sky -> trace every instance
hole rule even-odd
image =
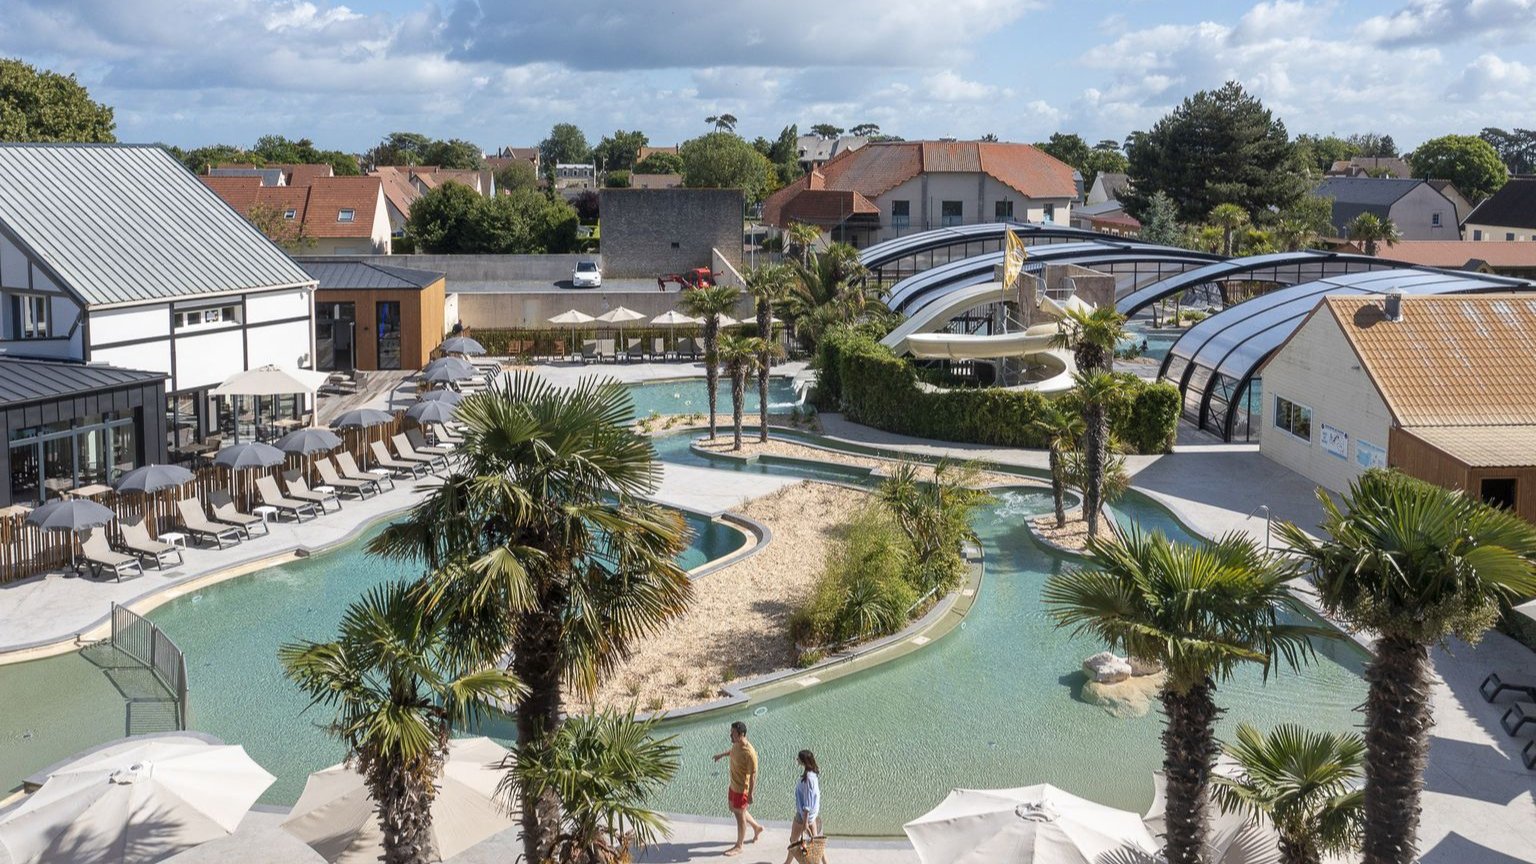
[[[593,143],[613,129],[642,130],[653,144],[672,144],[707,131],[706,116],[733,113],[742,135],[774,137],[788,123],[878,124],[883,131],[910,139],[995,134],[1004,140],[1039,141],[1058,131],[1077,132],[1090,142],[1147,128],[1187,95],[1233,78],[1263,99],[1293,133],[1385,132],[1406,149],[1431,136],[1490,127],[1536,127],[1536,0],[1111,0],[839,0],[811,3],[766,3],[743,0],[239,0],[0,0],[0,54],[78,77],[96,99],[115,107],[119,141],[249,145],[266,132],[313,139],[318,146],[360,152],[397,129],[467,139],[486,149],[537,144],[555,122],[575,122]]]

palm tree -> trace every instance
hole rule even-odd
[[[625,388],[616,382],[585,380],[561,389],[534,375],[514,374],[459,404],[458,417],[466,426],[459,465],[402,521],[389,526],[369,545],[373,551],[399,558],[423,560],[428,571],[418,595],[422,605],[449,618],[450,645],[510,659],[510,668],[529,689],[514,704],[520,753],[535,753],[564,721],[563,691],[587,697],[636,644],[682,613],[691,598],[690,582],[674,558],[686,547],[686,527],[679,514],[641,500],[656,487],[660,473],[649,439],[632,428],[633,408]],[[527,861],[545,861],[558,833],[560,801],[547,789],[541,795],[521,795],[524,854]]]
[[[1323,607],[1350,627],[1375,633],[1374,651],[1365,671],[1369,687],[1365,707],[1366,778],[1364,864],[1404,864],[1417,858],[1416,839],[1424,771],[1432,723],[1430,647],[1452,636],[1475,642],[1497,618],[1502,600],[1536,593],[1536,528],[1507,511],[1491,507],[1462,494],[1387,470],[1373,468],[1352,484],[1341,506],[1320,489],[1317,493],[1325,511],[1319,541],[1288,522],[1277,529],[1281,539],[1315,568],[1314,581]]]
[[[957,575],[961,570],[959,553],[962,542],[980,542],[971,524],[971,515],[977,507],[991,499],[990,494],[976,487],[976,469],[941,460],[934,466],[932,480],[920,480],[917,466],[909,461],[898,464],[878,488],[877,495],[910,543],[919,574],[926,579],[917,588],[925,592],[937,587],[936,582]]]
[[[646,800],[666,785],[676,775],[679,749],[671,737],[651,738],[655,720],[638,721],[632,711],[626,714],[607,712],[574,716],[532,757],[519,762],[502,786],[506,793],[541,794],[547,791],[563,802],[560,829],[548,860],[560,864],[625,864],[632,845],[644,849],[668,833],[666,817],[644,806]]]
[[[1064,456],[1066,452],[1076,449],[1086,429],[1083,416],[1064,410],[1057,402],[1049,401],[1031,424],[1033,430],[1044,438],[1048,453],[1056,527],[1066,526],[1065,495],[1067,476]]]
[[[1282,864],[1321,864],[1323,856],[1349,856],[1359,845],[1363,797],[1359,786],[1365,745],[1359,735],[1313,732],[1291,724],[1280,725],[1266,735],[1251,725],[1240,724],[1236,733],[1236,742],[1223,745],[1223,751],[1237,764],[1238,775],[1212,777],[1214,799],[1224,812],[1242,812],[1254,819],[1265,818],[1277,829]]]
[[[1200,546],[1171,542],[1161,534],[1114,529],[1111,538],[1089,535],[1086,566],[1050,576],[1041,594],[1057,625],[1096,636],[1123,655],[1161,663],[1167,675],[1159,695],[1166,719],[1162,738],[1167,789],[1167,826],[1165,860],[1172,864],[1200,864],[1206,834],[1209,778],[1217,751],[1214,725],[1220,712],[1215,700],[1216,687],[1244,664],[1257,663],[1267,672],[1277,660],[1296,668],[1311,651],[1309,636],[1324,634],[1319,628],[1283,623],[1303,608],[1288,586],[1295,569],[1282,559],[1268,555],[1244,535],[1233,534]]]
[[[866,283],[868,271],[860,262],[858,249],[847,244],[833,243],[825,250],[811,256],[809,265],[794,265],[794,282],[785,304],[793,312],[797,337],[804,335],[815,341],[826,328],[836,323],[855,320],[872,312],[885,311],[875,298],[879,289]]]
[[[784,235],[789,245],[795,250],[802,267],[810,267],[810,257],[821,236],[821,229],[815,225],[803,222],[791,222],[785,230]]]
[[[1080,400],[1084,433],[1082,434],[1084,467],[1082,471],[1083,508],[1088,538],[1097,537],[1104,500],[1104,472],[1110,449],[1110,434],[1108,424],[1109,405],[1117,398],[1121,389],[1120,381],[1107,372],[1079,372],[1076,377],[1074,396]]]
[[[375,587],[346,609],[336,640],[324,643],[305,642],[283,645],[278,652],[286,674],[311,697],[311,706],[322,705],[336,709],[328,730],[347,745],[347,762],[362,774],[377,810],[386,864],[419,864],[439,860],[432,846],[432,805],[452,726],[464,724],[524,692],[513,674],[495,668],[495,654],[477,654],[450,643],[445,617],[428,612],[418,604],[413,585],[392,583]]]
[[[717,115],[713,115],[706,118],[706,122],[713,125],[716,131],[733,132],[734,128],[738,121],[736,117],[728,113]]]
[[[1234,253],[1234,235],[1237,230],[1249,224],[1251,220],[1249,215],[1241,206],[1231,203],[1224,203],[1216,206],[1209,212],[1208,221],[1222,231],[1223,243],[1223,254],[1228,257],[1232,257]]]
[[[703,333],[705,348],[705,357],[704,361],[709,410],[709,437],[712,441],[716,436],[716,424],[719,372],[718,368],[719,360],[718,348],[721,316],[726,315],[735,309],[740,299],[740,290],[732,286],[719,284],[689,289],[682,294],[681,303],[685,313],[704,320]]]
[[[1364,243],[1364,253],[1369,256],[1376,256],[1378,243],[1384,243],[1390,248],[1402,237],[1392,220],[1382,218],[1373,213],[1362,213],[1347,225],[1347,233],[1350,240]]]
[[[767,442],[769,437],[767,413],[769,402],[769,380],[773,356],[777,345],[772,338],[773,306],[786,296],[794,279],[791,269],[782,263],[754,268],[746,274],[747,291],[754,297],[758,336],[763,340],[762,352],[758,358],[757,377],[761,418],[759,437],[760,442]]]
[[[1126,318],[1109,305],[1088,310],[1069,308],[1058,324],[1058,331],[1053,338],[1052,345],[1072,350],[1077,368],[1082,374],[1097,371],[1112,372],[1115,351],[1124,335]]]
[[[732,396],[733,450],[740,451],[742,443],[743,412],[746,380],[756,368],[762,353],[767,350],[766,342],[760,337],[747,337],[728,335],[721,339],[719,350],[720,356],[730,376]],[[766,400],[760,405],[761,423],[765,429],[767,424]]]
[[[1318,234],[1308,223],[1300,219],[1282,219],[1274,230],[1274,236],[1278,245],[1286,251],[1299,251],[1310,247],[1316,242]]]

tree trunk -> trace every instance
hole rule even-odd
[[[380,826],[383,864],[427,864],[438,859],[432,841],[431,788],[420,782],[421,772],[396,761],[371,763],[366,770],[371,795],[377,803],[376,817]]]
[[[1065,527],[1066,521],[1066,516],[1064,504],[1065,480],[1063,473],[1062,458],[1058,448],[1052,445],[1048,451],[1055,519],[1057,528]]]
[[[740,363],[733,363],[731,367],[733,415],[733,450],[739,451],[742,446],[743,408],[745,393],[746,370],[744,365]]]
[[[708,425],[708,436],[711,441],[716,438],[717,390],[719,377],[718,368],[718,343],[719,321],[718,315],[710,315],[706,320],[704,332],[706,377],[709,418]]]
[[[1163,733],[1166,804],[1166,842],[1165,859],[1168,864],[1203,864],[1210,801],[1208,789],[1209,777],[1217,752],[1215,725],[1220,713],[1214,702],[1215,685],[1208,678],[1181,694],[1165,686],[1161,696],[1166,719]]]
[[[760,297],[757,302],[756,317],[759,338],[763,339],[764,348],[760,353],[757,374],[760,422],[759,441],[766,443],[769,438],[768,424],[769,420],[769,380],[772,345],[770,336],[772,312],[771,304],[766,297]]]
[[[1092,403],[1085,406],[1086,432],[1084,438],[1085,473],[1083,495],[1084,514],[1089,538],[1097,536],[1102,500],[1103,476],[1108,435],[1105,408],[1102,404]]]
[[[557,731],[562,721],[562,626],[559,615],[566,605],[565,590],[556,588],[545,588],[535,611],[519,616],[513,648],[512,669],[527,686],[527,693],[518,703],[516,713],[519,759]],[[554,792],[548,791],[538,798],[521,798],[521,814],[524,861],[545,861],[559,831],[560,801]]]
[[[1310,840],[1305,837],[1289,837],[1283,834],[1279,836],[1278,845],[1281,864],[1320,864],[1320,858]]]
[[[1369,687],[1365,708],[1365,774],[1363,864],[1409,864],[1417,858],[1417,832],[1421,809],[1420,800],[1433,718],[1429,703],[1431,686],[1427,645],[1402,637],[1381,635],[1375,643],[1375,655],[1365,670]]]

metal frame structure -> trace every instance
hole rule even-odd
[[[1027,244],[1036,246],[1096,240],[1135,242],[1126,238],[1060,224],[1005,221],[964,225],[927,230],[872,245],[860,252],[860,263],[871,272],[871,280],[877,284],[893,283],[948,263],[1002,250],[1006,231],[1011,229]]]
[[[1408,263],[1362,255],[1313,250],[1301,250],[1228,259],[1215,258],[1216,263],[1147,285],[1117,300],[1116,307],[1121,314],[1129,317],[1163,299],[1204,286],[1235,281],[1261,282],[1291,285],[1358,272],[1415,266]],[[1233,305],[1222,287],[1224,305]]]

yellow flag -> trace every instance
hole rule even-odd
[[[1019,236],[1011,229],[1005,229],[1005,257],[1003,275],[1003,284],[1005,288],[1011,288],[1020,275],[1027,255],[1026,248]]]

